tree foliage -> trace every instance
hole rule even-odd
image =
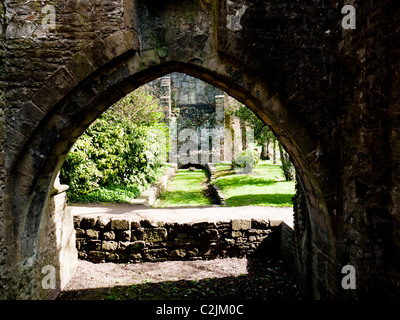
[[[103,187],[114,188],[118,185],[135,190],[137,196],[147,185],[155,180],[158,170],[166,160],[167,127],[163,122],[163,116],[157,99],[147,93],[146,89],[142,87],[128,95],[115,104],[95,121],[76,142],[72,148],[60,172],[60,181],[69,185],[68,198],[69,202],[83,202],[90,201],[90,195]]]
[[[251,173],[256,166],[258,165],[260,159],[257,153],[254,149],[248,148],[237,154],[239,155],[237,155],[232,163],[234,167],[241,168],[243,168],[243,173]]]
[[[260,119],[247,107],[237,101],[237,103],[230,105],[227,110],[227,115],[238,117],[241,123],[241,127],[251,127],[254,131],[254,138],[255,142],[263,147],[267,147],[272,141],[275,149],[275,140],[276,138],[273,133],[267,125]],[[279,152],[280,152],[281,165],[286,181],[293,181],[295,175],[294,171],[294,167],[290,160],[289,161],[289,156],[278,141]]]

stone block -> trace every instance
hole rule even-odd
[[[100,251],[101,249],[101,241],[99,240],[90,240],[86,243],[85,248],[86,250],[90,251],[94,250],[95,251]]]
[[[82,217],[80,224],[80,227],[84,229],[90,229],[95,227],[96,226],[97,218],[93,217]]]
[[[278,227],[282,224],[282,220],[270,220],[269,223],[269,227]]]
[[[176,250],[172,250],[169,255],[172,258],[176,258],[181,259],[185,257],[186,255],[186,250],[182,249],[174,249]]]
[[[113,253],[108,253],[110,254],[106,255],[106,259],[109,261],[116,262],[120,260],[120,256],[116,253],[112,252]]]
[[[216,223],[214,222],[198,222],[200,223],[195,223],[191,226],[196,229],[198,228],[205,229],[216,229],[217,227]]]
[[[163,248],[158,248],[156,249],[148,249],[144,252],[142,254],[144,260],[147,261],[164,261],[168,257],[168,253],[167,249]]]
[[[131,229],[133,232],[136,228],[137,229],[141,228],[140,222],[136,221],[131,221]]]
[[[178,238],[174,240],[174,245],[179,246],[189,246],[194,244],[194,239],[180,239]]]
[[[99,239],[99,234],[101,233],[97,230],[93,229],[88,229],[87,231],[86,229],[86,234],[87,238],[92,239]]]
[[[193,258],[191,257],[196,257],[198,255],[199,251],[197,248],[192,248],[194,249],[188,250],[187,255],[188,257]]]
[[[68,64],[67,66],[68,70],[78,82],[82,80],[86,77],[92,72],[94,71],[94,68],[87,57],[87,56],[81,53],[76,53],[78,54],[73,55],[71,60]]]
[[[197,240],[204,241],[218,241],[220,237],[217,229],[208,229],[201,231],[197,236]]]
[[[154,221],[147,219],[143,220],[141,220],[140,223],[141,227],[146,228],[156,228],[161,226],[162,224],[162,222]]]
[[[80,228],[76,228],[76,238],[86,238],[86,234],[85,230]]]
[[[76,249],[79,250],[83,250],[84,246],[87,242],[86,243],[86,239],[76,239],[75,245],[76,243]]]
[[[140,253],[133,253],[129,255],[129,260],[133,260],[133,261],[137,262],[142,260],[142,254]]]
[[[106,256],[106,253],[102,251],[90,251],[88,254],[88,260],[90,261],[97,262],[105,260]]]
[[[178,233],[177,235],[176,233],[176,238],[183,239],[188,238],[188,234],[184,233]]]
[[[261,234],[262,230],[254,229],[250,229],[248,230],[247,231],[247,235],[256,235]]]
[[[36,92],[32,99],[32,100],[35,104],[41,110],[46,111],[50,109],[57,101],[57,97],[52,90],[45,86],[44,85],[41,89]]]
[[[103,236],[103,240],[114,240],[116,239],[115,232],[113,231],[107,231],[109,232],[104,232]]]
[[[102,250],[109,251],[115,251],[118,247],[118,242],[114,241],[102,241]]]
[[[130,250],[135,251],[139,251],[143,249],[144,247],[145,249],[145,242],[143,241],[133,241],[135,242],[131,242],[130,246]]]
[[[163,228],[159,227],[161,228],[145,228],[144,231],[144,240],[147,242],[154,242],[165,241],[167,238],[167,229]]]
[[[105,218],[103,217],[99,217],[97,221],[97,223],[96,225],[98,229],[103,230],[109,230],[110,226],[110,219]]]
[[[110,53],[115,57],[120,55],[133,48],[132,47],[127,41],[126,41],[124,33],[122,31],[118,31],[108,36],[105,40],[104,38],[104,42]]]
[[[55,72],[47,81],[46,85],[54,91],[61,97],[63,96],[71,90],[77,83],[75,80],[69,73],[65,68],[61,68]]]
[[[199,248],[199,252],[201,256],[209,257],[210,256],[214,255],[215,246],[211,245],[206,245],[208,246],[203,246]]]
[[[131,241],[144,240],[144,228],[138,228],[136,229],[131,231]]]
[[[268,239],[268,235],[257,235],[256,237],[256,241],[262,241],[266,239],[267,237]]]
[[[254,229],[267,229],[269,225],[269,222],[262,219],[252,219],[251,222],[251,228]]]
[[[118,240],[123,241],[131,241],[131,231],[127,230],[122,230],[118,232]]]
[[[231,234],[232,237],[235,238],[240,237],[242,236],[242,232],[240,231],[232,231]]]
[[[245,237],[239,237],[237,238],[236,239],[236,244],[241,244],[247,242],[248,239]]]
[[[78,258],[81,260],[87,260],[88,255],[86,255],[88,254],[82,251],[78,251]]]
[[[233,230],[246,230],[251,229],[251,220],[247,219],[235,219],[231,221],[232,229]]]
[[[257,240],[256,236],[252,235],[250,236],[248,237],[250,238],[248,238],[250,242],[253,242]]]
[[[122,241],[119,241],[118,244],[118,250],[122,251],[126,251],[130,248],[131,244],[131,242],[127,241],[126,242]]]
[[[111,60],[113,57],[104,43],[99,37],[92,42],[87,45],[84,52],[90,63],[92,65],[96,68],[100,67],[101,66]]]
[[[73,219],[74,227],[75,229],[80,228],[80,225],[82,218],[81,216],[74,216]]]
[[[131,226],[130,219],[128,218],[112,218],[111,221],[111,230],[130,230],[130,224]]]

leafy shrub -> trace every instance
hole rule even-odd
[[[247,148],[239,153],[235,158],[232,163],[234,167],[239,168],[243,168],[243,170],[247,173],[249,173],[253,171],[254,167],[256,167],[260,159],[259,158],[257,151],[252,148]]]
[[[67,193],[69,202],[96,202],[100,201],[117,202],[122,202],[128,198],[134,198],[150,184],[156,180],[158,171],[165,161],[166,157],[167,126],[161,121],[163,114],[158,111],[154,98],[147,94],[145,90],[133,92],[111,108],[93,123],[77,141],[72,148],[60,172],[60,181],[71,186]],[[134,110],[130,117],[129,110]]]

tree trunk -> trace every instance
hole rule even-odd
[[[280,155],[282,166],[282,168],[285,178],[286,181],[291,181],[292,179],[290,170],[291,165],[290,161],[286,159],[283,148],[280,142],[278,142],[278,144]]]
[[[270,160],[269,147],[269,145],[270,141],[269,140],[265,141],[262,145],[261,158],[263,160]]]

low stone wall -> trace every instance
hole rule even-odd
[[[222,191],[219,186],[215,183],[215,175],[216,169],[215,164],[213,164],[207,163],[205,166],[207,173],[209,185],[210,192],[212,196],[215,200],[216,204],[223,206],[227,205],[226,204],[225,197]]]
[[[88,260],[94,262],[131,262],[197,259],[207,259],[221,257],[241,257],[256,253],[263,248],[273,248],[267,250],[279,252],[279,236],[280,224],[272,224],[268,221],[260,220],[238,219],[229,221],[188,223],[159,222],[155,223],[148,220],[133,221],[129,218],[115,217],[111,218],[97,217],[74,216],[76,232],[76,243],[80,259]]]

